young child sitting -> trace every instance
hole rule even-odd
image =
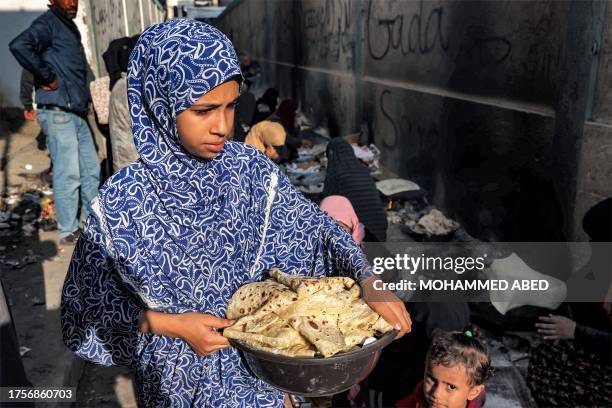
[[[424,380],[418,384],[412,394],[397,403],[397,407],[424,408],[479,408],[485,405],[485,387],[484,383],[492,373],[490,357],[486,348],[480,341],[474,338],[471,331],[464,332],[440,332],[436,334],[428,351],[425,370]]]

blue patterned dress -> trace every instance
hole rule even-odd
[[[82,358],[106,365],[125,365],[131,367],[135,374],[139,405],[149,407],[265,407],[282,406],[283,394],[250,374],[237,351],[229,347],[206,357],[197,356],[183,339],[138,332],[138,315],[143,308],[169,313],[200,312],[225,318],[227,302],[241,285],[265,279],[267,270],[275,266],[290,273],[317,276],[346,271],[358,280],[370,276],[371,268],[360,249],[346,232],[297,191],[275,165],[259,152],[241,143],[226,142],[224,150],[211,160],[201,160],[189,155],[181,146],[176,131],[176,116],[212,88],[241,74],[232,45],[222,33],[205,24],[189,20],[174,20],[148,28],[142,35],[130,59],[128,90],[135,141],[141,159],[110,177],[92,204],[93,211],[77,244],[64,286],[62,304],[62,326],[66,345]]]

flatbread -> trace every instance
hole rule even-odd
[[[298,317],[290,320],[290,325],[315,346],[320,353],[325,357],[330,357],[340,352],[349,350],[352,346],[347,346],[344,340],[344,336],[337,326],[335,319],[328,319],[324,317]]]
[[[356,285],[353,279],[346,277],[329,277],[317,278],[305,277],[297,275],[290,275],[275,268],[269,271],[270,276],[280,283],[286,286],[297,293],[300,297],[307,296],[322,290],[325,290],[332,293],[349,289]]]
[[[366,331],[372,332],[375,323],[380,316],[375,312],[364,302],[360,298],[350,303],[348,312],[339,316],[338,326],[343,333],[348,333],[353,330]]]
[[[284,324],[262,333],[250,333],[241,331],[239,327],[233,328],[228,328],[223,332],[231,335],[231,338],[260,344],[265,346],[283,350],[300,348],[305,350],[308,349],[314,351],[309,342],[305,339],[296,331]]]
[[[319,291],[307,297],[298,297],[299,301],[292,303],[287,309],[287,315],[292,317],[305,316],[314,316],[337,315],[345,313],[348,301],[352,300],[351,296],[347,291],[331,293],[324,291]]]
[[[286,286],[279,283],[273,280],[269,280],[262,282],[256,282],[247,284],[239,288],[232,297],[228,305],[226,314],[228,319],[236,319],[253,312],[257,310],[270,299],[270,297],[278,292],[289,292]]]
[[[229,338],[242,341],[252,347],[262,350],[293,357],[312,357],[316,354],[328,357],[351,350],[361,345],[367,338],[392,330],[391,326],[365,303],[360,297],[360,288],[352,279],[345,277],[334,277],[314,278],[288,274],[277,269],[272,269],[269,275],[274,279],[244,285],[234,294],[227,307],[227,318],[238,319],[234,325],[225,329],[223,335]]]

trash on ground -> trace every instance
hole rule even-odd
[[[34,306],[44,305],[46,303],[38,297],[33,297],[31,300],[31,304]]]

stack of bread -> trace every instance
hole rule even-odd
[[[328,357],[361,347],[366,339],[391,331],[393,327],[369,307],[360,296],[360,288],[351,278],[342,277],[311,278],[287,274],[274,268],[270,273],[271,279],[261,282],[250,283],[239,288],[230,301],[227,310],[227,319],[237,319],[236,323],[224,330],[224,335],[229,338],[241,341],[254,348],[292,357]]]

